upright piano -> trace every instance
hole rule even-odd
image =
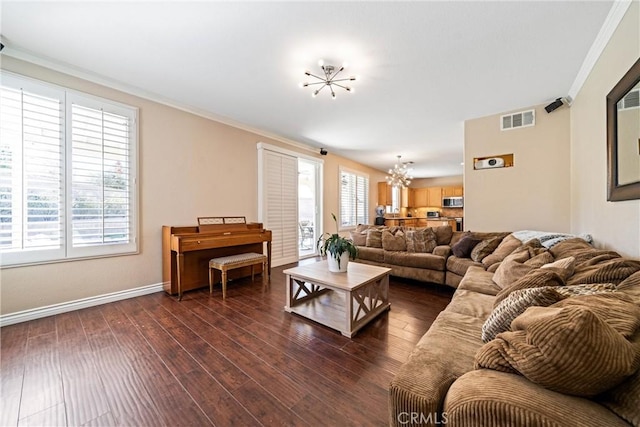
[[[262,223],[224,222],[229,218],[244,218],[242,217],[208,217],[209,222],[199,218],[199,226],[163,226],[162,233],[163,290],[171,295],[180,295],[186,291],[208,286],[208,270],[209,260],[213,258],[250,252],[263,253],[266,242],[267,268],[267,274],[271,274],[271,246],[272,234],[270,230],[264,229]],[[250,267],[231,270],[229,274],[229,279],[244,277],[251,275]],[[214,270],[214,282],[220,281],[219,272]]]

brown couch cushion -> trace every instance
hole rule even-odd
[[[511,235],[508,235],[503,239],[495,250],[491,254],[486,257],[482,259],[482,263],[487,267],[502,261],[510,254],[522,244],[521,241]]]
[[[506,257],[500,264],[494,274],[493,280],[501,289],[505,289],[534,268],[524,265],[524,262],[530,259],[530,252],[526,249],[518,249]]]
[[[427,253],[412,253],[404,251],[384,251],[384,263],[389,264],[407,267],[421,268],[441,271],[445,271],[445,259],[442,257]]]
[[[617,385],[636,372],[640,364],[640,351],[635,347],[618,331],[588,308],[577,306],[554,307],[532,307],[513,321],[511,325],[513,332],[504,332],[481,348],[476,355],[476,368],[482,367],[505,372],[519,373],[531,381],[558,392],[579,396],[592,397]],[[640,309],[631,303],[620,301],[621,305],[630,305],[610,316],[617,318],[617,323],[624,324],[627,329],[631,329],[640,317]],[[635,315],[628,317],[621,313],[635,310]],[[561,305],[572,298],[556,303]]]
[[[604,283],[613,283],[618,284],[636,272],[640,271],[640,261],[616,257],[610,259],[608,253],[580,263],[576,260],[576,267],[575,272],[567,284]]]
[[[351,239],[355,245],[360,246],[366,246],[366,239],[367,235],[366,231],[364,232],[351,231],[350,234]]]
[[[418,228],[414,230],[406,230],[406,244],[408,252],[431,253],[437,245],[437,241],[435,233],[432,228]]]
[[[381,230],[373,229],[368,229],[367,231],[366,244],[367,247],[382,248],[382,232]]]
[[[640,307],[634,304],[631,298],[623,293],[615,292],[602,293],[569,297],[553,305],[557,308],[572,307],[582,307],[588,309],[626,338],[630,338],[640,326]]]
[[[366,247],[359,247],[358,252],[357,259],[360,259],[380,263],[384,263],[384,249],[380,248]]]
[[[472,266],[476,266],[485,269],[481,263],[475,262],[469,258],[460,258],[453,255],[448,257],[446,262],[447,270],[463,277],[466,273],[468,268]]]
[[[469,258],[474,247],[481,242],[481,239],[477,239],[473,237],[469,234],[460,239],[460,240],[451,247],[452,251],[454,255],[460,258]]]
[[[632,297],[636,302],[636,304],[640,305],[640,272],[636,272],[630,276],[617,286],[618,290]]]
[[[406,242],[404,233],[401,231],[396,231],[395,235],[385,229],[382,233],[382,246],[384,250],[391,251],[406,251]]]
[[[511,322],[528,308],[532,306],[536,306],[547,307],[567,297],[557,292],[554,287],[545,287],[521,289],[511,293],[495,307],[485,322],[482,329],[482,338],[483,342],[488,342],[494,339],[498,333],[504,332],[510,330]]]
[[[503,300],[508,297],[510,293],[518,290],[532,288],[536,288],[548,286],[563,286],[565,282],[561,271],[557,269],[548,268],[546,269],[533,269],[508,287],[501,290],[496,296],[494,306],[496,306]]]
[[[475,246],[471,252],[470,257],[473,261],[477,262],[481,262],[485,257],[494,252],[495,248],[496,249],[502,240],[498,237],[493,237],[482,241]]]
[[[436,235],[437,245],[449,245],[452,238],[453,232],[451,226],[438,226],[433,229]]]

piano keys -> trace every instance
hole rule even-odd
[[[272,234],[270,230],[264,229],[262,223],[240,223],[210,224],[205,225],[180,227],[172,226],[162,226],[163,288],[169,295],[178,295],[180,300],[183,292],[208,286],[208,264],[210,259],[224,256],[250,252],[264,253],[264,243],[266,243],[267,267],[267,275],[271,274],[271,248]],[[250,267],[231,270],[228,278],[235,279],[252,275]],[[215,271],[214,284],[220,281],[219,272]]]

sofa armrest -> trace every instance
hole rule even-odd
[[[501,425],[536,426],[629,426],[626,422],[605,407],[589,399],[563,394],[549,390],[529,381],[523,376],[485,369],[481,369],[468,372],[456,380],[451,386],[444,400],[443,413],[449,426],[466,426],[471,425],[479,427]]]
[[[435,247],[433,251],[433,255],[441,256],[445,258],[448,258],[451,254],[451,247],[448,245],[440,245]]]

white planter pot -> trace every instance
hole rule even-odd
[[[330,272],[347,272],[347,267],[349,260],[349,252],[343,252],[340,257],[340,262],[338,266],[338,261],[334,258],[333,254],[329,253],[327,254],[328,262],[328,267]]]

